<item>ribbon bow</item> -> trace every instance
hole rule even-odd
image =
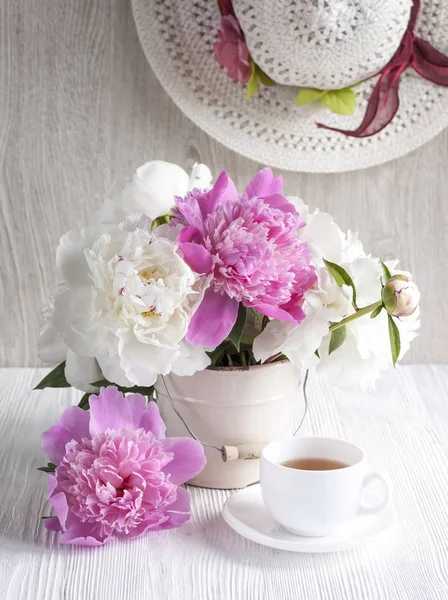
[[[414,0],[408,27],[399,47],[390,62],[384,67],[369,99],[364,119],[358,128],[353,131],[340,129],[317,123],[318,127],[338,132],[348,136],[360,138],[372,136],[384,129],[393,119],[399,107],[399,97],[398,92],[401,75],[410,67],[427,80],[442,86],[448,86],[448,58],[429,43],[416,36],[414,32],[417,18],[420,7],[420,0]]]

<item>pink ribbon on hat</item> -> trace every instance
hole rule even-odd
[[[222,16],[226,16],[230,15],[234,17],[235,17],[232,0],[218,0],[218,6]]]
[[[448,86],[448,58],[429,43],[416,36],[414,31],[420,7],[420,0],[414,0],[409,23],[407,30],[396,53],[388,64],[384,67],[369,99],[364,119],[358,128],[353,131],[340,129],[317,123],[318,127],[338,132],[348,136],[360,138],[372,136],[384,129],[393,119],[399,107],[399,97],[398,92],[401,75],[410,67],[427,80],[440,86]]]

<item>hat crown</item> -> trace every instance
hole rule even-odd
[[[233,0],[234,10],[245,36],[251,57],[278,84],[325,89],[339,89],[356,83],[378,73],[390,60],[399,46],[407,27],[413,2],[409,0]]]

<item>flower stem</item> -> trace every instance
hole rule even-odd
[[[356,319],[373,312],[377,308],[383,304],[381,300],[359,309],[353,314],[343,319],[339,322],[332,324],[329,329],[330,332],[336,330],[350,322]]]

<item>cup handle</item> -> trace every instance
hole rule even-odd
[[[384,496],[380,502],[376,505],[372,507],[367,507],[363,506],[361,500],[357,515],[370,515],[375,514],[379,512],[388,504],[390,496],[390,491],[391,487],[390,484],[384,477],[377,473],[371,473],[365,477],[362,484],[361,493],[362,496],[362,493],[370,483],[376,480],[380,481],[383,485],[384,489]]]

